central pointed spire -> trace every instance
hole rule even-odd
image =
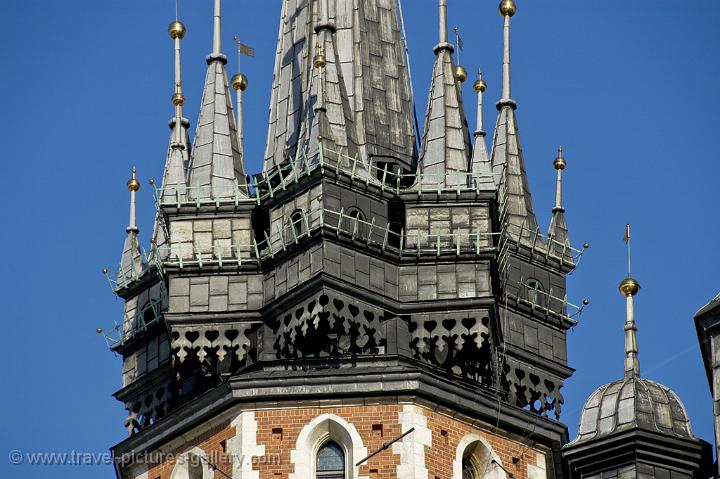
[[[471,158],[471,141],[463,104],[460,79],[456,76],[456,67],[453,60],[454,47],[448,41],[447,0],[439,0],[439,44],[433,49],[436,55],[423,135],[415,185],[417,189],[445,188],[460,185],[468,185],[469,170]]]
[[[416,163],[417,157],[413,118],[413,104],[403,39],[401,12],[397,2],[387,0],[329,1],[330,8],[325,15],[320,0],[281,0],[282,7],[275,62],[264,168],[268,170],[298,156],[306,147],[318,100],[323,102],[334,138],[345,152],[346,135],[357,145],[358,155],[365,163],[375,157],[395,158],[404,169],[411,169]],[[324,73],[313,66],[319,42],[326,62]],[[324,28],[325,34],[319,35],[315,28],[337,23],[337,34]],[[324,98],[319,98],[321,77],[323,77]]]
[[[213,52],[207,57],[208,68],[199,119],[189,169],[188,180],[191,196],[200,199],[231,200],[239,193],[242,197],[247,197],[247,180],[239,145],[229,84],[226,69],[227,57],[221,52],[221,0],[215,0],[214,11]]]

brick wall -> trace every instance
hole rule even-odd
[[[255,420],[257,424],[257,444],[264,447],[265,457],[253,459],[252,469],[259,474],[259,479],[288,479],[296,470],[291,458],[297,446],[298,437],[305,426],[320,415],[328,414],[338,417],[355,427],[368,454],[380,449],[386,443],[402,434],[401,417],[404,406],[396,404],[284,409],[255,409]],[[463,439],[471,434],[481,437],[494,451],[508,471],[514,474],[516,479],[545,479],[545,455],[521,443],[504,438],[502,432],[490,433],[491,425],[484,429],[472,426],[471,422],[449,417],[423,407],[416,407],[425,418],[431,435],[432,447],[425,446],[425,466],[428,472],[428,479],[453,479],[453,469],[458,447]],[[173,454],[181,454],[197,447],[203,450],[225,472],[232,476],[232,457],[227,454],[227,445],[230,439],[242,433],[228,422],[202,434],[187,444],[175,450]],[[397,449],[389,448],[368,461],[360,469],[360,475],[372,479],[396,479],[398,475],[397,467],[402,461]],[[148,479],[169,479],[175,465],[175,460],[168,460],[149,469]],[[215,478],[225,477],[216,472]]]

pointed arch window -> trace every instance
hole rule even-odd
[[[476,474],[476,470],[474,465],[468,456],[467,458],[463,458],[462,465],[462,479],[480,479]]]
[[[298,209],[293,212],[290,217],[290,225],[295,241],[302,236],[304,231],[304,214],[302,210]]]
[[[345,479],[345,455],[343,450],[336,442],[328,442],[320,448],[317,454],[316,465],[316,479]]]
[[[545,300],[545,296],[543,286],[539,280],[531,278],[526,282],[527,294],[527,300],[535,306],[544,307]]]

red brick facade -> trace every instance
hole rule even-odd
[[[405,405],[393,404],[389,405],[369,405],[283,409],[258,409],[254,411],[257,428],[256,440],[258,445],[265,447],[265,456],[253,460],[253,469],[259,472],[259,479],[289,479],[290,474],[296,472],[291,456],[303,428],[320,415],[329,414],[340,418],[354,426],[368,452],[372,453],[403,433],[400,416]],[[518,479],[537,479],[528,472],[528,465],[536,465],[544,456],[528,446],[505,438],[503,432],[491,433],[492,427],[482,428],[475,427],[457,418],[452,418],[424,407],[416,407],[427,420],[427,427],[431,433],[432,447],[425,447],[425,466],[428,471],[428,479],[453,479],[453,463],[456,459],[458,447],[464,437],[474,434],[484,439],[508,470]],[[199,447],[225,473],[232,477],[232,455],[227,446],[236,434],[235,427],[228,422],[203,433],[187,444],[173,451],[174,456],[151,468],[148,472],[147,479],[170,479],[178,456]],[[373,479],[396,479],[401,458],[391,447],[370,460],[360,468],[360,475]],[[226,477],[216,471],[215,479]]]

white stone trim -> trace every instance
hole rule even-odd
[[[492,460],[502,465],[500,458],[495,452],[487,440],[477,434],[468,434],[462,438],[458,445],[453,463],[453,479],[462,479],[462,467],[463,457],[467,448],[476,443],[482,444],[482,451],[479,455],[476,448],[474,454],[474,460],[485,470],[479,476],[484,479],[505,479],[505,473],[498,465],[492,464]]]
[[[198,447],[194,447],[176,458],[176,463],[169,479],[215,479],[215,475],[213,470],[208,464],[209,457],[205,451]],[[190,467],[194,461],[189,458],[193,455],[201,459],[200,464],[200,469],[202,473],[202,477],[200,478],[190,477]]]
[[[243,411],[231,422],[231,426],[236,429],[236,435],[228,440],[227,444],[228,448],[228,452],[231,456],[233,465],[232,474],[232,479],[259,479],[259,471],[253,470],[255,459],[259,460],[265,456],[265,445],[257,445],[257,433],[258,427],[254,411]]]
[[[546,458],[545,454],[536,451],[536,464],[532,464],[528,463],[527,467],[528,479],[547,479],[547,469]]]
[[[427,418],[425,417],[421,408],[413,405],[405,405],[402,412],[399,413],[399,419],[403,434],[414,427],[414,432],[405,437],[401,442],[396,442],[392,447],[393,453],[400,455],[400,463],[397,467],[397,475],[398,479],[428,479],[429,475],[425,460],[425,447],[432,447],[432,435],[431,431],[427,426]]]
[[[129,477],[133,479],[148,479],[149,477],[148,472],[148,468],[147,464],[139,464],[131,468],[129,473]]]
[[[324,414],[315,418],[302,429],[296,442],[296,448],[291,451],[290,455],[294,468],[294,473],[289,473],[289,479],[311,479],[315,477],[315,461],[316,455],[321,446],[329,440],[334,441],[344,449],[346,466],[346,479],[368,479],[368,476],[360,476],[359,469],[355,464],[367,456],[367,449],[363,444],[361,437],[354,426],[338,416],[331,414]]]

